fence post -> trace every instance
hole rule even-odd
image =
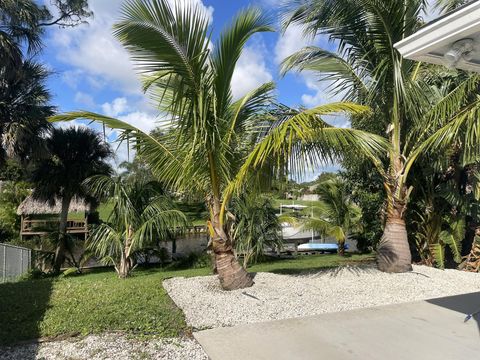
[[[5,282],[6,276],[6,247],[4,247],[3,258],[3,273],[2,282]]]
[[[24,266],[24,260],[23,258],[24,252],[23,248],[20,252],[21,261],[20,265],[21,263],[21,271],[23,272],[25,271]]]

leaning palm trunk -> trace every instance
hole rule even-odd
[[[71,197],[67,196],[63,196],[62,199],[61,212],[59,222],[59,233],[58,244],[56,249],[55,254],[53,269],[55,273],[59,273],[65,259],[66,244],[67,238],[66,240],[67,234],[67,227],[68,213],[71,200]]]
[[[387,195],[387,217],[383,235],[377,250],[377,265],[380,271],[395,273],[410,271],[412,270],[411,257],[404,215],[406,208],[408,196],[408,192],[405,186],[400,184],[397,180],[391,180],[386,182],[385,186]],[[396,165],[395,179],[399,178],[400,170],[404,164],[397,158]]]
[[[215,204],[214,207],[212,227],[212,249],[214,254],[215,268],[219,278],[221,286],[224,290],[234,290],[252,286],[254,282],[251,276],[239,263],[234,253],[232,241],[231,240],[225,231],[220,221],[220,208],[219,204]]]

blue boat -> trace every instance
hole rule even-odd
[[[298,246],[298,251],[311,251],[330,252],[337,252],[338,250],[338,244],[336,243],[318,243],[308,242],[310,243],[305,243]],[[346,243],[344,246],[345,250],[347,250],[349,246]]]

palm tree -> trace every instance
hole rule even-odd
[[[235,245],[236,251],[243,254],[243,267],[246,269],[251,262],[255,261],[264,254],[265,248],[277,249],[283,246],[283,240],[281,234],[281,219],[277,216],[277,212],[269,198],[253,192],[234,197],[232,200],[230,211],[232,214],[231,235]]]
[[[44,152],[44,144],[43,137],[50,126],[46,118],[54,114],[54,107],[49,105],[50,95],[45,85],[48,73],[44,67],[38,64],[26,61],[10,76],[0,79],[0,165],[9,157],[16,156],[23,162]]]
[[[405,222],[405,213],[412,188],[408,182],[410,170],[419,158],[434,151],[440,153],[454,141],[459,141],[472,154],[478,149],[478,117],[479,103],[476,94],[480,81],[478,75],[466,76],[461,83],[445,95],[438,91],[435,82],[435,67],[403,59],[393,46],[397,42],[416,31],[422,24],[421,15],[426,9],[426,2],[422,0],[297,0],[285,9],[285,28],[295,23],[303,27],[307,35],[325,35],[336,47],[336,52],[313,46],[305,48],[285,59],[282,68],[283,73],[295,69],[301,71],[312,71],[320,74],[320,79],[333,82],[332,91],[350,101],[354,101],[372,108],[369,119],[383,125],[389,140],[388,163],[376,162],[375,167],[383,178],[386,195],[386,222],[383,235],[377,250],[377,262],[380,270],[390,272],[401,272],[411,270],[411,258]]]
[[[113,209],[107,222],[101,224],[92,231],[87,248],[106,263],[113,263],[120,278],[127,278],[134,268],[136,252],[167,238],[173,233],[184,229],[187,225],[187,220],[184,214],[176,209],[173,203],[166,197],[162,195],[163,191],[159,183],[141,178],[127,181],[121,176],[114,178],[103,175],[97,175],[86,180],[85,184],[97,197],[113,199]]]
[[[65,258],[67,221],[70,202],[74,196],[86,197],[82,182],[89,177],[98,174],[109,174],[111,170],[110,166],[105,162],[112,154],[110,148],[99,135],[90,129],[82,127],[71,127],[66,129],[58,128],[52,129],[50,137],[46,139],[49,156],[37,162],[33,170],[31,179],[34,186],[33,196],[38,199],[53,202],[58,198],[61,202],[61,211],[59,219],[59,233],[58,244],[55,252],[54,271],[58,272]]]
[[[366,137],[363,131],[331,128],[320,116],[341,112],[358,113],[367,109],[350,103],[336,103],[299,111],[281,106],[272,107],[274,84],[264,84],[236,100],[232,98],[231,81],[237,62],[248,39],[255,33],[273,30],[259,9],[249,8],[240,12],[223,32],[211,51],[208,19],[199,7],[194,5],[171,6],[168,0],[134,1],[124,3],[122,20],[114,26],[115,34],[130,53],[143,77],[145,89],[163,111],[170,115],[170,120],[164,124],[162,133],[149,135],[133,126],[112,118],[88,112],[74,112],[53,117],[51,121],[65,121],[80,118],[95,120],[123,131],[121,139],[132,139],[139,155],[149,164],[154,175],[168,187],[179,192],[192,192],[202,195],[210,212],[209,229],[212,240],[211,245],[220,282],[224,289],[236,289],[253,285],[252,279],[236,260],[232,240],[225,223],[229,202],[234,193],[243,189],[246,184],[252,185],[283,172],[287,163],[292,165],[306,156],[310,159],[309,165],[336,158],[349,149],[373,158],[386,148],[382,137]]]
[[[0,167],[7,156],[19,156],[22,161],[42,150],[42,138],[48,127],[47,117],[53,114],[55,108],[49,105],[50,95],[44,84],[49,72],[41,65],[37,63],[32,58],[42,50],[42,37],[46,26],[54,25],[63,26],[74,26],[85,21],[92,14],[88,9],[88,0],[56,0],[51,2],[51,6],[57,9],[55,17],[49,8],[33,0],[1,0],[0,6]]]
[[[56,0],[51,2],[51,6],[56,8],[57,16],[54,16],[47,6],[38,4],[35,0],[2,0],[0,3],[0,78],[8,77],[14,69],[21,65],[24,57],[23,52],[25,49],[28,55],[34,55],[40,51],[42,47],[42,37],[45,27],[55,25],[63,27],[75,26],[81,23],[87,22],[84,20],[91,16],[92,12],[88,10],[88,0]]]
[[[315,208],[315,212],[316,216],[306,221],[305,227],[315,231],[324,236],[333,237],[338,242],[339,248],[338,252],[342,257],[345,253],[345,241],[354,233],[358,233],[361,229],[361,210],[357,205],[353,203],[343,181],[338,177],[320,183],[316,189],[316,192],[319,196],[319,203]]]

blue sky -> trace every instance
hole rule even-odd
[[[88,24],[66,29],[52,28],[48,30],[42,59],[53,71],[48,84],[53,96],[53,102],[61,112],[79,109],[93,111],[120,118],[145,130],[154,128],[158,114],[148,99],[142,94],[138,80],[127,53],[112,35],[111,26],[118,18],[122,0],[90,0],[90,6],[95,15]],[[239,96],[265,82],[273,80],[277,83],[278,95],[279,100],[290,106],[303,105],[309,107],[337,99],[329,98],[324,85],[320,86],[313,74],[291,74],[283,78],[279,77],[279,63],[285,57],[304,46],[313,43],[329,46],[325,41],[304,39],[300,29],[292,27],[284,35],[277,32],[256,35],[247,45],[239,61],[233,81],[233,94]],[[219,0],[170,0],[198,3],[210,17],[214,32],[214,40],[220,31],[236,13],[240,9],[249,5],[260,6],[271,15],[274,21],[279,22],[276,14],[281,0],[237,0],[233,1]],[[118,149],[118,162],[126,159],[126,148],[123,146]],[[348,126],[344,118],[332,119],[338,126]],[[114,132],[109,138],[113,141],[115,137]]]

